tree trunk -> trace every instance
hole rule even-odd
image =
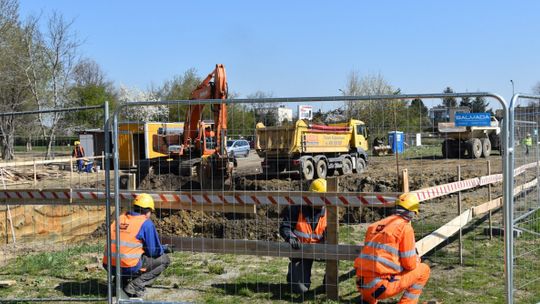
[[[4,160],[10,160],[14,159],[14,131],[15,129],[13,123],[13,117],[6,117],[0,120],[0,135],[2,138],[0,143],[1,153],[1,158]]]

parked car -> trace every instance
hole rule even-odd
[[[246,140],[240,139],[242,140],[228,140],[227,143],[227,151],[230,157],[236,157],[241,156],[246,157],[249,155],[250,149],[250,145],[248,141]]]

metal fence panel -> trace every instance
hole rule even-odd
[[[395,197],[408,190],[421,200],[423,213],[414,223],[419,253],[433,266],[432,280],[424,290],[424,296],[457,303],[470,303],[470,292],[477,292],[479,286],[469,287],[462,283],[474,277],[492,274],[498,288],[487,288],[486,297],[478,303],[503,302],[508,295],[502,285],[511,286],[511,278],[503,275],[512,264],[506,263],[504,257],[511,256],[511,237],[491,238],[480,231],[487,215],[494,226],[508,227],[508,208],[501,214],[495,212],[512,200],[513,182],[508,176],[513,164],[501,151],[509,151],[508,123],[498,126],[500,138],[492,139],[493,153],[486,152],[486,137],[466,131],[468,138],[439,130],[439,117],[428,118],[427,107],[450,112],[439,105],[447,98],[489,98],[502,106],[502,117],[509,117],[504,99],[493,93],[461,93],[456,94],[438,94],[367,96],[343,96],[219,100],[227,106],[230,114],[226,132],[219,133],[231,141],[228,152],[234,151],[232,184],[227,184],[224,175],[211,171],[221,163],[211,163],[209,171],[201,170],[210,163],[201,162],[196,154],[185,146],[186,127],[185,110],[189,105],[204,104],[209,107],[217,100],[187,100],[156,102],[135,102],[119,107],[109,121],[113,134],[114,187],[107,190],[113,192],[115,209],[131,210],[130,202],[137,193],[146,192],[154,197],[158,210],[153,218],[164,243],[173,244],[180,253],[172,253],[172,264],[156,282],[164,289],[157,294],[152,287],[145,297],[145,301],[166,301],[172,298],[190,301],[231,300],[248,303],[254,299],[317,301],[326,298],[337,298],[340,289],[343,301],[354,301],[358,294],[355,288],[352,262],[363,242],[366,226],[391,212]],[[345,125],[330,125],[340,119],[355,118],[368,122],[368,163],[364,173],[354,172],[359,163],[352,155],[326,154],[342,144],[336,135],[325,154],[312,149],[308,143],[322,140],[308,133],[297,139],[292,132],[297,119],[283,119],[283,111],[305,104],[311,105],[317,114],[317,119],[306,124],[305,128],[319,134],[332,130],[341,134],[348,131]],[[279,235],[279,227],[290,205],[325,205],[328,211],[328,235],[326,245],[304,245],[301,250],[293,250]],[[327,259],[326,265],[313,265],[312,293],[296,295],[286,280],[287,257]],[[197,121],[192,127],[201,129],[192,133],[192,145],[215,145],[216,128],[211,127],[208,134],[203,136],[204,127]],[[166,109],[169,114],[152,119],[159,127],[131,119],[130,112],[149,113],[144,107]],[[326,174],[332,190],[325,194],[308,193],[309,184],[321,171]],[[233,141],[254,141],[245,158],[242,150],[234,150]],[[203,112],[202,122],[211,126],[212,112]],[[300,147],[295,154],[286,151],[297,141]],[[149,161],[155,151],[165,152],[163,156]],[[396,153],[385,155],[385,145],[390,145]],[[450,279],[441,268],[454,269]],[[177,163],[178,151],[189,151]],[[201,183],[200,176],[208,177],[211,183]],[[384,143],[373,149],[376,137]],[[418,106],[418,99],[422,100],[427,109]],[[282,152],[272,154],[271,145]],[[194,172],[192,178],[178,177]],[[485,256],[486,246],[494,248]],[[326,286],[321,284],[326,272]],[[351,161],[351,171],[346,165]]]
[[[15,131],[1,134],[3,158],[0,162],[0,202],[1,225],[0,238],[4,244],[0,245],[2,270],[0,276],[3,285],[0,302],[61,302],[66,301],[89,302],[106,302],[108,294],[106,287],[107,275],[102,271],[101,256],[105,241],[96,236],[106,232],[102,225],[106,211],[102,203],[82,201],[75,195],[82,189],[105,190],[103,149],[88,149],[84,156],[73,156],[74,144],[84,132],[82,124],[73,119],[89,111],[101,117],[101,121],[108,120],[103,110],[109,106],[105,101],[103,106],[82,107],[11,113],[0,113],[0,120],[5,131],[7,126]],[[98,147],[102,138],[83,143],[88,147]],[[52,119],[52,115],[57,115],[58,123],[55,127]],[[89,130],[103,126],[87,124]],[[15,149],[7,149],[10,141]],[[51,131],[54,127],[58,130],[51,136]]]
[[[540,121],[540,96],[517,94],[512,98],[513,123],[513,129],[510,135],[513,139],[514,156],[513,161],[516,168],[527,166],[531,167],[528,171],[514,177],[514,191],[519,192],[514,198],[512,207],[513,235],[513,255],[512,259],[513,267],[511,274],[513,281],[513,295],[512,300],[519,303],[535,303],[540,301],[540,296],[531,291],[537,290],[540,286],[540,265],[538,261],[540,256],[540,214],[539,210],[540,188],[538,181],[540,167],[539,162],[539,133],[538,125]],[[526,187],[519,187],[525,183]]]

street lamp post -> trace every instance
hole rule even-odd
[[[511,79],[510,81],[512,85],[512,97],[514,94],[514,81]]]

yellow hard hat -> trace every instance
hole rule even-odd
[[[76,141],[75,140],[74,145],[80,145],[80,141]]]
[[[154,201],[151,195],[144,193],[137,195],[135,199],[133,200],[133,204],[134,206],[138,206],[142,208],[149,208],[153,211],[155,211],[154,205]]]
[[[416,195],[414,194],[409,193],[405,193],[401,195],[400,195],[399,199],[396,201],[396,205],[401,207],[409,211],[415,212],[417,215],[419,212],[419,201]]]
[[[312,192],[326,192],[327,190],[327,184],[326,180],[322,178],[318,178],[311,183],[309,190]]]

